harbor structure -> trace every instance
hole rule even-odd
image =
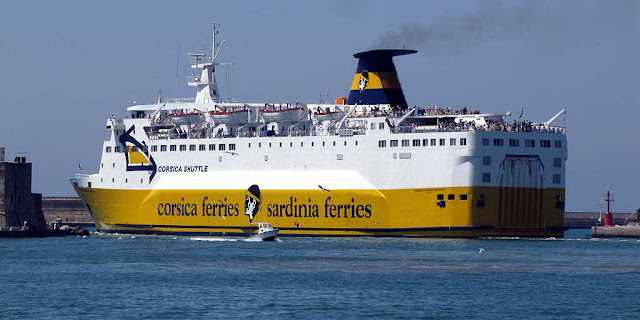
[[[32,193],[32,164],[26,161],[26,157],[22,156],[15,157],[13,162],[5,161],[5,148],[0,148],[0,230],[45,230],[47,226],[42,210],[42,195],[37,193]]]
[[[610,210],[610,202],[614,201],[612,194],[608,191],[603,201],[607,202],[607,209],[603,226],[598,223],[591,228],[591,233],[592,237],[610,237],[633,238],[640,238],[640,208],[636,212],[636,216],[635,221],[631,221],[627,223],[628,217],[622,224],[614,224],[613,216]]]
[[[158,103],[129,106],[126,117],[109,117],[105,124],[110,137],[103,142],[100,169],[95,175],[79,174],[69,179],[90,212],[98,230],[108,232],[169,234],[242,235],[256,232],[255,222],[269,222],[279,229],[281,236],[442,236],[446,237],[521,236],[541,237],[562,236],[564,231],[566,140],[565,127],[557,124],[564,114],[564,109],[545,122],[525,121],[508,113],[486,113],[470,108],[447,108],[430,105],[410,107],[402,91],[393,57],[417,53],[413,50],[370,50],[353,55],[359,60],[348,98],[340,97],[332,104],[308,104],[300,102],[229,102],[220,97],[215,76],[218,64],[214,29],[214,39],[211,56],[191,53],[193,73],[187,84],[197,88],[196,99],[159,99]]]

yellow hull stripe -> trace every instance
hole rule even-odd
[[[245,190],[131,190],[75,188],[83,201],[89,205],[92,216],[99,230],[110,231],[153,233],[208,233],[246,234],[255,232],[255,222],[270,222],[281,229],[281,235],[405,236],[561,236],[564,223],[564,208],[557,205],[557,196],[564,200],[564,189],[497,188],[493,187],[450,187],[452,188],[381,190],[261,190],[262,201],[252,222],[245,213],[245,200],[247,195]],[[467,195],[467,200],[461,200],[460,195]],[[484,199],[484,207],[477,204]]]

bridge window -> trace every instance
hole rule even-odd
[[[106,154],[107,153],[111,153],[112,147],[111,146],[107,146],[105,149]]]
[[[115,152],[117,153],[121,152],[121,147],[120,146],[116,146],[115,148]]]
[[[415,139],[412,141],[412,145],[415,147],[419,147],[420,145],[420,141],[419,139]]]
[[[167,145],[161,145],[160,147],[160,151],[162,152],[166,152],[167,150]]]
[[[461,146],[465,146],[467,143],[466,138],[460,138],[460,144]]]
[[[552,179],[552,183],[555,184],[560,184],[561,182],[561,175],[559,174],[553,174]]]
[[[409,145],[409,141],[408,139],[406,140],[402,140],[402,147],[408,147]]]
[[[436,139],[431,139],[430,142],[431,146],[436,146]]]
[[[177,146],[175,145],[170,145],[170,151],[176,151],[177,150]]]
[[[482,174],[482,182],[485,183],[490,183],[491,181],[491,174],[488,172],[486,172]]]
[[[236,145],[234,144],[229,144],[229,150],[234,151],[232,150],[236,150]],[[271,147],[271,142],[270,145]]]
[[[218,146],[218,150],[220,151],[224,151],[225,149],[225,145],[223,144],[219,144]]]
[[[428,139],[423,139],[422,142],[423,147],[424,146],[428,146]]]
[[[215,151],[215,144],[209,144],[208,150],[211,151]]]
[[[379,140],[378,143],[379,148],[385,148],[386,146],[386,140]]]
[[[439,144],[440,146],[444,146],[445,144],[445,139],[439,139]]]
[[[372,123],[370,124],[371,130],[375,130],[375,123]]]
[[[525,140],[525,147],[535,147],[535,140]]]
[[[560,140],[555,140],[555,148],[562,148],[562,141]]]
[[[377,127],[381,130],[384,129],[385,125],[384,127],[384,122],[380,122],[379,125],[379,127]]]
[[[398,147],[398,140],[390,140],[390,147]]]
[[[493,145],[496,146],[504,146],[504,140],[502,139],[493,139]]]
[[[456,144],[456,140],[455,138],[451,138],[450,141],[450,146],[455,146]]]
[[[519,147],[519,139],[509,139],[509,146],[512,147]]]
[[[204,144],[200,144],[199,147],[199,151],[206,151],[206,145]]]
[[[489,146],[489,139],[487,138],[482,138],[482,146]]]
[[[189,147],[189,151],[196,151],[196,145],[190,145]]]
[[[540,147],[545,148],[550,148],[550,140],[540,140]]]
[[[488,166],[492,165],[491,164],[491,156],[483,156],[483,165]]]
[[[186,151],[186,145],[180,145],[180,149],[178,150],[182,151]]]
[[[157,145],[153,145],[151,148],[151,150],[152,152],[156,152],[157,150]]]

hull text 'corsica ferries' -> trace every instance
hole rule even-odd
[[[225,235],[249,235],[257,232],[256,223],[267,222],[278,228],[280,235],[337,236],[438,236],[457,237],[502,236],[545,237],[563,235],[567,148],[565,128],[553,124],[565,111],[544,122],[536,123],[511,118],[510,114],[485,113],[467,109],[455,110],[433,106],[410,108],[405,100],[392,57],[416,53],[412,50],[372,50],[356,54],[358,65],[348,98],[340,98],[333,104],[222,102],[215,79],[216,55],[215,38],[211,56],[192,54],[194,72],[188,84],[197,88],[196,99],[167,99],[156,104],[130,106],[125,118],[111,117],[105,122],[110,138],[103,142],[100,170],[98,174],[78,175],[70,180],[78,194],[87,205],[99,231],[129,233]]]

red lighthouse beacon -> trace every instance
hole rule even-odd
[[[605,226],[613,226],[613,219],[612,215],[610,211],[610,202],[613,201],[614,201],[612,196],[610,193],[610,191],[607,191],[607,196],[602,200],[607,202],[607,210],[605,214]]]

